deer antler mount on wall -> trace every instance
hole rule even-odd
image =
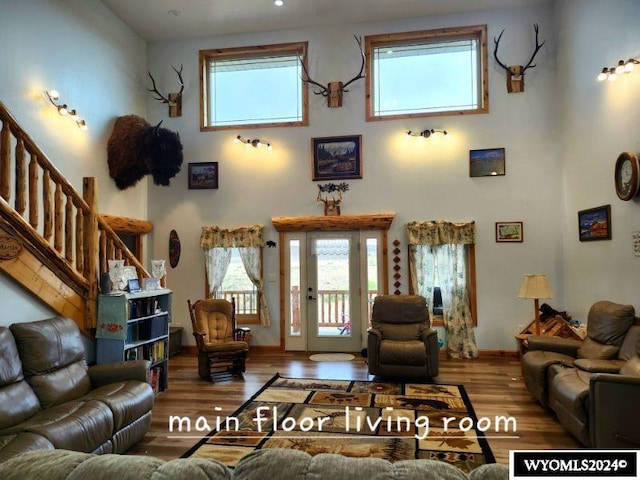
[[[320,90],[314,89],[314,94],[327,97],[327,103],[330,108],[342,106],[343,92],[348,92],[347,87],[354,82],[365,77],[364,73],[365,63],[365,54],[362,45],[362,39],[354,35],[355,38],[359,46],[362,59],[362,63],[359,73],[351,79],[346,82],[329,82],[326,86],[312,79],[309,75],[304,62],[300,59],[304,74],[302,80],[306,83],[318,86]]]
[[[528,62],[525,66],[520,65],[507,67],[498,57],[498,45],[505,30],[503,29],[497,39],[494,36],[494,57],[497,62],[507,73],[506,82],[507,80],[507,89],[508,93],[518,93],[524,91],[524,79],[525,71],[530,68],[533,68],[537,65],[532,63],[535,57],[540,49],[546,41],[546,40],[539,44],[538,36],[539,30],[538,24],[534,24],[536,46],[532,55]]]
[[[178,82],[180,86],[180,91],[176,93],[169,93],[167,98],[158,91],[154,78],[150,72],[147,73],[151,79],[153,87],[147,90],[156,94],[155,99],[160,101],[169,105],[169,117],[181,117],[182,113],[181,111],[182,107],[182,93],[184,89],[184,82],[182,76],[183,65],[181,65],[179,70],[172,66],[173,70],[178,74]]]

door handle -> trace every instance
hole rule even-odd
[[[312,296],[313,295],[310,295],[306,298],[308,298],[308,300],[317,300],[317,298]]]

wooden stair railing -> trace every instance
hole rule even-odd
[[[83,196],[79,195],[13,117],[4,104],[0,101],[0,119],[2,126],[0,133],[0,227],[8,233],[18,237],[31,255],[44,265],[73,292],[57,292],[63,295],[78,295],[84,303],[81,314],[72,316],[83,330],[88,330],[96,327],[96,307],[99,275],[108,271],[108,258],[125,259],[125,264],[134,266],[140,279],[150,275],[106,222],[98,215],[96,185],[95,178],[83,178]],[[55,310],[61,313],[60,302],[41,298]],[[63,290],[58,284],[54,289]]]

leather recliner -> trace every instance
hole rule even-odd
[[[437,332],[430,327],[430,321],[425,298],[417,295],[384,295],[375,297],[372,314],[372,326],[368,331],[368,369],[370,374],[382,377],[416,377],[423,378],[436,377],[439,371],[438,346]]]
[[[588,317],[587,337],[583,342],[566,339],[533,336],[529,338],[529,351],[522,357],[525,382],[530,392],[540,403],[553,411],[562,425],[585,446],[600,448],[638,448],[640,444],[640,431],[638,423],[632,420],[640,400],[640,319],[635,318],[635,309],[629,305],[621,305],[610,302],[598,302],[591,307]]]

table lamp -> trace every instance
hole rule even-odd
[[[520,298],[525,298],[534,299],[535,311],[535,325],[536,335],[540,335],[540,325],[539,302],[539,298],[553,298],[553,293],[549,285],[547,277],[541,274],[534,274],[532,275],[524,275],[523,277],[518,296]]]

